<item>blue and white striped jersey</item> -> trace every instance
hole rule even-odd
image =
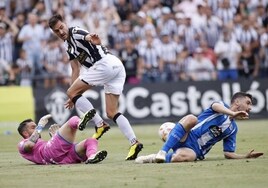
[[[235,120],[230,120],[229,116],[224,114],[218,113],[213,110],[211,106],[207,109],[198,116],[198,122],[196,126],[192,129],[191,133],[195,135],[198,139],[197,141],[201,150],[202,150],[203,155],[207,154],[212,147],[213,145],[222,140],[223,140],[223,150],[229,152],[234,152],[236,147],[236,136],[238,129]],[[225,107],[229,108],[228,105],[221,101],[220,103],[224,105]]]
[[[76,59],[83,65],[89,68],[90,67],[96,62],[103,58],[108,52],[107,48],[101,45],[95,45],[85,40],[85,36],[90,33],[89,32],[85,30],[78,27],[73,27],[69,28],[69,34],[70,38],[64,42],[67,48],[67,52],[70,60]]]

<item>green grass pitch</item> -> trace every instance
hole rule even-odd
[[[17,151],[17,144],[20,138],[16,131],[16,125],[13,123],[0,123],[0,188],[19,187],[31,188],[34,187],[43,188],[52,187],[63,188],[70,187],[79,188],[98,187],[121,188],[125,187],[134,188],[147,187],[145,188],[155,187],[162,188],[166,187],[213,188],[243,188],[247,187],[262,188],[268,187],[268,120],[261,120],[257,121],[242,121],[238,122],[239,130],[237,144],[237,153],[245,153],[253,149],[264,152],[264,156],[257,159],[230,160],[224,159],[222,152],[222,142],[215,145],[204,161],[172,164],[136,164],[132,161],[126,161],[124,160],[128,152],[128,142],[121,133],[118,127],[114,126],[100,139],[99,146],[100,151],[104,149],[108,151],[108,158],[98,164],[84,165],[86,164],[62,165],[35,165],[21,158]],[[138,138],[144,143],[144,148],[139,155],[144,155],[157,152],[163,143],[159,138],[157,132],[159,125],[133,126]],[[87,128],[82,132],[78,132],[77,140],[81,140],[93,134],[93,128]],[[48,135],[46,131],[42,133],[44,139],[48,139]]]

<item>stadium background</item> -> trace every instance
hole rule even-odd
[[[19,156],[16,146],[21,138],[17,131],[17,122],[27,118],[37,118],[49,112],[55,113],[56,120],[60,122],[70,115],[78,112],[74,110],[66,113],[62,105],[65,97],[66,85],[58,84],[44,88],[44,75],[35,74],[33,78],[34,84],[29,84],[28,80],[21,83],[19,79],[14,83],[0,82],[0,110],[0,187],[100,187],[163,187],[187,187],[250,188],[255,187],[266,188],[268,183],[267,177],[268,173],[267,167],[268,161],[266,156],[268,152],[267,121],[267,72],[256,77],[251,74],[248,78],[241,78],[236,80],[212,81],[190,81],[184,80],[170,81],[166,83],[136,83],[135,78],[133,83],[127,83],[121,100],[120,109],[130,118],[134,125],[144,122],[150,122],[150,124],[141,124],[147,126],[134,126],[133,128],[146,147],[142,150],[141,155],[157,152],[162,143],[157,134],[158,125],[152,124],[168,120],[175,120],[185,113],[190,112],[196,114],[204,107],[208,105],[210,100],[223,98],[228,103],[232,93],[241,90],[251,92],[254,96],[254,107],[250,118],[265,120],[239,121],[238,153],[246,153],[253,149],[264,152],[264,156],[258,159],[225,160],[222,154],[222,144],[215,145],[206,160],[192,163],[174,164],[158,164],[138,165],[130,161],[124,161],[125,155],[128,150],[128,144],[118,128],[112,128],[106,136],[102,138],[99,147],[109,151],[108,159],[97,165],[88,166],[83,164],[50,166],[33,165]],[[80,12],[78,11],[95,12],[87,6],[93,2],[115,11],[114,2],[119,2],[120,18],[124,12],[129,12],[136,20],[139,10],[154,13],[159,13],[162,7],[176,5],[183,1],[177,0],[62,0],[55,1],[50,0],[0,0],[0,19],[4,13],[21,28],[27,22],[19,19],[23,18],[21,11],[26,13],[33,11],[38,14],[39,23],[44,23],[47,18],[42,11],[45,4],[62,13],[65,12],[69,21],[78,25],[82,20],[72,18]],[[259,2],[263,3],[260,9],[265,8],[264,21],[267,17],[267,0],[229,0],[243,16],[256,12]],[[103,116],[103,92],[101,88],[96,88],[86,94]],[[258,31],[259,44],[263,43],[259,52],[266,49],[265,40],[267,33],[265,24],[260,26],[260,21],[254,21],[253,16],[248,18]],[[85,131],[77,133],[78,140],[83,139],[94,133],[92,125]],[[214,12],[217,8],[217,4],[224,0],[211,0],[199,1],[194,0],[190,2],[207,2]],[[122,32],[118,33],[111,30],[117,40],[124,36]],[[191,12],[193,5],[197,8],[197,4],[189,4],[184,11]],[[185,15],[173,12],[171,16],[183,17]],[[265,66],[261,64],[259,73],[266,71]],[[48,140],[47,129],[41,136]],[[131,12],[125,5],[131,4],[134,8]],[[17,50],[21,48],[21,44],[12,44]],[[2,57],[2,50],[7,48],[0,47],[0,60]],[[115,17],[111,17],[113,22],[118,21]],[[118,49],[112,49],[113,53],[117,53]],[[109,41],[113,42],[114,38],[110,36]],[[154,11],[150,10],[155,2]],[[100,15],[104,15],[102,11],[98,11]],[[4,25],[0,23],[0,30]],[[123,24],[127,22],[119,21]],[[40,52],[45,51],[45,47]],[[60,4],[65,6],[56,6]]]
[[[194,27],[201,28],[197,33],[201,39],[205,40],[212,50],[217,41],[211,42],[209,36],[216,33],[207,33],[208,25],[202,26],[203,19],[198,26],[198,15],[203,18],[207,9],[211,10],[214,18],[220,20],[221,24],[217,31],[218,41],[226,28],[233,32],[234,37],[244,50],[243,45],[247,40],[258,63],[254,62],[253,69],[257,68],[259,73],[251,72],[247,75],[242,74],[245,67],[236,67],[240,78],[222,80],[212,78],[207,81],[202,80],[195,80],[190,76],[186,79],[181,76],[169,78],[160,74],[156,75],[163,80],[143,79],[150,70],[141,70],[136,66],[130,68],[126,65],[128,77],[123,95],[120,104],[120,109],[134,124],[151,123],[157,123],[170,120],[175,121],[188,113],[198,114],[214,100],[224,100],[228,103],[232,94],[238,91],[249,91],[255,98],[251,118],[256,119],[268,118],[267,89],[267,64],[268,60],[267,41],[267,1],[242,1],[236,0],[232,1],[224,0],[213,1],[207,0],[184,1],[176,0],[167,1],[155,0],[147,0],[133,1],[129,0],[91,1],[84,1],[76,0],[72,1],[28,0],[22,1],[0,0],[1,27],[4,31],[6,36],[13,33],[12,24],[16,25],[18,30],[12,43],[12,49],[1,46],[0,60],[1,64],[0,73],[1,80],[0,95],[0,121],[18,121],[28,117],[36,119],[47,113],[53,113],[55,123],[62,123],[72,115],[81,113],[76,109],[69,111],[63,108],[63,104],[66,99],[66,91],[70,74],[66,71],[49,72],[50,68],[45,65],[50,63],[54,66],[53,62],[45,58],[54,56],[49,53],[49,43],[54,39],[46,24],[50,15],[55,12],[64,14],[65,18],[69,24],[83,26],[91,32],[99,31],[104,42],[114,54],[120,56],[126,39],[131,39],[139,53],[141,59],[145,62],[146,56],[138,48],[145,48],[140,43],[144,42],[148,37],[143,38],[142,34],[137,31],[140,19],[146,18],[145,22],[153,27],[154,32],[153,37],[162,43],[163,36],[169,35],[171,41],[175,40],[178,55],[182,52],[180,48],[187,48],[189,57],[193,59],[196,52],[201,47],[201,40],[185,35],[181,36],[180,29],[185,20],[191,19]],[[41,56],[39,61],[31,67],[31,73],[16,68],[23,65],[18,64],[19,52],[23,48],[23,42],[18,42],[17,38],[23,27],[29,23],[27,16],[31,13],[37,14],[37,23],[45,29],[47,37],[42,39],[42,50],[37,51]],[[104,110],[103,93],[102,88],[96,88],[85,93],[102,115],[106,117]],[[251,34],[248,39],[240,38],[236,35],[247,36],[240,30],[236,30],[237,18],[242,17],[241,28],[246,20],[250,20]],[[105,32],[96,27],[92,30],[88,23],[98,20],[109,23],[109,29]],[[181,72],[199,74],[203,71],[195,72],[180,68],[178,76]],[[113,20],[107,20],[107,9],[114,16]],[[0,38],[0,43],[4,44],[7,37]],[[172,30],[174,20],[178,29]],[[230,14],[225,14],[223,10],[231,10]],[[58,42],[58,49],[62,48],[62,42]],[[215,72],[219,71],[216,60]],[[12,50],[12,59],[5,54],[10,54]],[[18,22],[22,15],[25,20]],[[41,66],[45,71],[36,70]],[[12,73],[16,75],[15,80],[11,77]],[[188,39],[193,42],[198,44],[187,43]],[[10,69],[4,69],[7,63]],[[62,54],[59,50],[55,56]],[[128,30],[123,26],[131,26]],[[166,54],[162,52],[163,59]],[[257,34],[256,40],[253,33]],[[140,76],[140,71],[145,75]],[[68,74],[62,76],[63,72]],[[186,6],[187,10],[182,7]],[[180,39],[175,36],[179,35]],[[89,21],[85,24],[85,20]]]

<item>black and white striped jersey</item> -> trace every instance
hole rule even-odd
[[[13,62],[13,49],[12,44],[13,46],[12,37],[10,33],[8,33],[3,36],[5,37],[0,38],[0,59],[2,59],[6,61],[10,64],[14,63]]]
[[[89,32],[85,30],[78,27],[73,27],[69,28],[69,39],[65,41],[65,44],[67,44],[67,51],[70,60],[77,59],[83,66],[90,67],[96,62],[103,58],[107,53],[109,53],[107,48],[105,46],[99,45],[95,45],[85,40],[85,36],[90,33]]]

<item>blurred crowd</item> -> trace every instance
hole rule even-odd
[[[268,0],[60,0],[56,1],[50,0],[0,0],[0,85],[26,85],[35,86],[37,82],[48,88],[60,84],[69,85],[71,72],[67,54],[64,48],[64,43],[56,38],[48,26],[48,18],[55,13],[60,13],[65,19],[68,26],[73,27],[78,26],[87,30],[91,33],[97,33],[101,38],[103,44],[107,46],[110,51],[121,59],[125,66],[127,74],[126,82],[130,84],[147,83],[155,83],[173,81],[186,81],[191,80],[195,81],[214,80],[235,80],[239,78],[251,79],[268,77]]]

